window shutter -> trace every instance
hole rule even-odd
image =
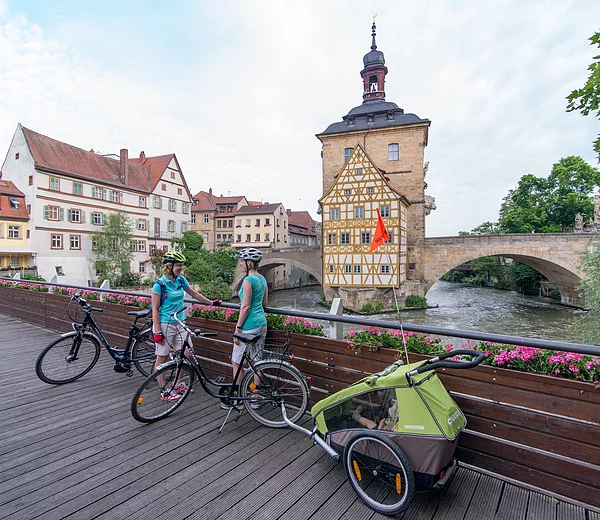
[[[102,216],[102,225],[106,225],[107,221],[107,218],[106,214],[103,213]]]
[[[123,192],[120,192],[119,195],[119,199],[122,204],[123,202]]]
[[[85,211],[81,210],[81,223],[85,223]]]
[[[162,209],[162,197],[159,197],[159,208]]]
[[[73,210],[69,209],[67,211],[67,219],[70,223],[71,222],[73,221],[72,215],[72,211]]]
[[[103,196],[104,200],[110,200],[110,190],[106,188],[104,188],[103,191]]]
[[[146,229],[148,232],[149,228],[149,221],[147,218],[146,223]]]
[[[59,220],[62,221],[64,220],[64,208],[60,208],[59,211]]]
[[[47,205],[46,204],[43,208],[43,211],[44,219],[48,219],[48,216],[49,210]]]

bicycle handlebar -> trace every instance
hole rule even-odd
[[[474,367],[478,365],[488,357],[482,352],[470,350],[466,350],[458,349],[435,357],[426,361],[416,369],[407,373],[407,376],[412,376],[426,372],[437,368],[466,369]],[[475,356],[474,360],[467,362],[443,362],[442,360],[453,357],[458,355],[465,356]]]
[[[80,289],[75,293],[71,296],[70,300],[71,302],[75,301],[87,312],[95,311],[96,312],[103,312],[104,309],[94,307],[90,304],[83,297],[82,299],[83,290]]]

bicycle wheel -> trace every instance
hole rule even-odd
[[[355,435],[347,444],[344,451],[344,465],[348,480],[357,494],[368,507],[382,514],[389,515],[395,515],[405,510],[414,498],[415,488],[414,476],[409,462],[402,450],[390,439],[383,434],[369,431]]]
[[[48,384],[63,384],[72,382],[82,377],[92,369],[98,360],[100,353],[100,345],[96,338],[86,332],[79,342],[78,333],[72,332],[62,336],[48,345],[38,356],[35,367],[37,377]]]
[[[297,422],[307,410],[309,398],[309,387],[300,371],[286,362],[265,360],[254,365],[254,370],[249,370],[245,375],[242,381],[239,396],[244,397],[253,397],[253,399],[243,401],[248,413],[256,420],[266,426],[277,428],[288,426],[283,419],[280,403],[284,401],[286,413],[290,421]]]
[[[193,368],[184,362],[180,367],[174,360],[153,373],[143,382],[134,395],[131,404],[131,411],[134,418],[140,422],[151,423],[166,417],[172,413],[183,403],[190,393],[195,380],[195,376]],[[182,394],[176,394],[175,386],[185,389]]]
[[[151,374],[153,370],[155,362],[155,342],[154,344],[152,333],[150,332],[134,342],[131,352],[132,360],[136,368],[143,376],[147,376]]]

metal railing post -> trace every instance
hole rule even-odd
[[[339,322],[330,321],[329,337],[332,339],[343,339],[343,323]],[[334,298],[332,305],[330,309],[329,314],[333,315],[342,316],[343,314],[343,302],[341,298]]]

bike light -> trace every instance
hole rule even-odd
[[[295,354],[292,354],[291,356],[290,363],[293,364],[295,356]]]
[[[306,376],[306,381],[309,386],[311,386],[312,382],[312,377],[310,376]]]

